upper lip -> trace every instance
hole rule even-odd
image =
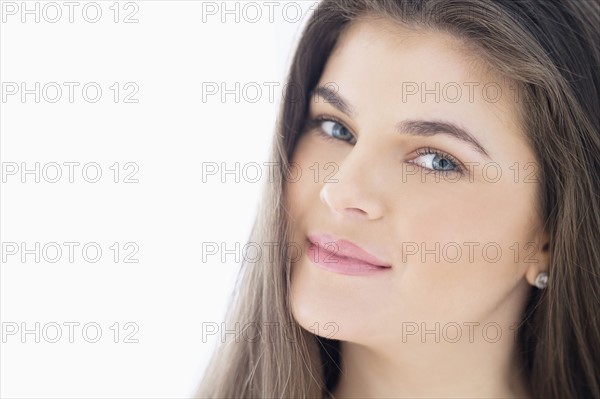
[[[350,241],[343,239],[339,239],[330,234],[322,233],[314,233],[308,235],[308,240],[319,247],[326,251],[333,253],[337,256],[345,258],[352,258],[372,265],[384,267],[392,267],[389,263],[381,260],[377,257],[359,246]]]

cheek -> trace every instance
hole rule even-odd
[[[511,246],[517,243],[524,244],[533,237],[533,233],[539,222],[535,214],[535,186],[528,184],[515,184],[507,180],[494,183],[468,182],[453,183],[428,181],[424,183],[418,180],[404,183],[390,203],[391,217],[394,221],[394,236],[413,244],[430,243],[432,248],[447,245],[449,250],[459,244],[466,249],[470,246],[501,246],[503,250],[509,251]]]
[[[320,144],[318,139],[306,132],[298,141],[290,161],[291,166],[289,175],[284,180],[285,201],[293,222],[299,223],[304,219],[310,215],[310,211],[317,205],[320,200],[320,192],[322,188],[324,179],[331,173],[331,169],[327,170],[325,167],[327,163],[336,161],[332,158],[332,154],[325,151],[326,147]]]
[[[400,305],[399,312],[407,317],[473,321],[480,320],[492,311],[515,287],[522,280],[524,247],[527,243],[532,241],[536,221],[534,217],[534,187],[499,183],[486,186],[469,183],[465,186],[445,187],[417,183],[412,187],[405,186],[405,191],[410,189],[414,199],[394,207],[394,233],[399,271],[395,276],[394,303]],[[434,195],[435,189],[444,196]]]

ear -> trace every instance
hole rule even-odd
[[[522,260],[526,266],[525,278],[530,285],[535,286],[535,281],[540,272],[544,272],[548,273],[550,264],[551,253],[550,236],[547,231],[544,231],[539,233],[535,240],[525,245],[524,251],[524,256]]]

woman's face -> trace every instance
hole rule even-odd
[[[342,36],[327,63],[314,96],[310,102],[309,119],[324,119],[310,123],[298,140],[292,160],[296,165],[295,174],[285,186],[285,198],[293,226],[292,240],[302,248],[302,255],[292,263],[291,298],[294,317],[304,328],[323,336],[370,345],[398,343],[400,335],[423,327],[433,329],[436,323],[465,326],[495,322],[503,328],[519,314],[533,279],[548,263],[541,246],[546,243],[536,211],[537,169],[535,157],[520,126],[517,91],[495,75],[455,38],[443,33],[407,30],[387,21],[362,21],[354,23]],[[364,261],[346,261],[313,246],[320,239],[321,245],[334,239],[351,241],[390,267],[352,274],[349,269],[368,266]],[[327,249],[349,257],[358,256],[344,245],[330,244]]]

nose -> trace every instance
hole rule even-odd
[[[320,198],[338,218],[345,218],[355,220],[376,220],[381,218],[385,211],[383,192],[385,182],[378,172],[375,154],[360,151],[357,144],[350,153],[339,163],[337,172],[329,179],[324,184],[320,191]]]

